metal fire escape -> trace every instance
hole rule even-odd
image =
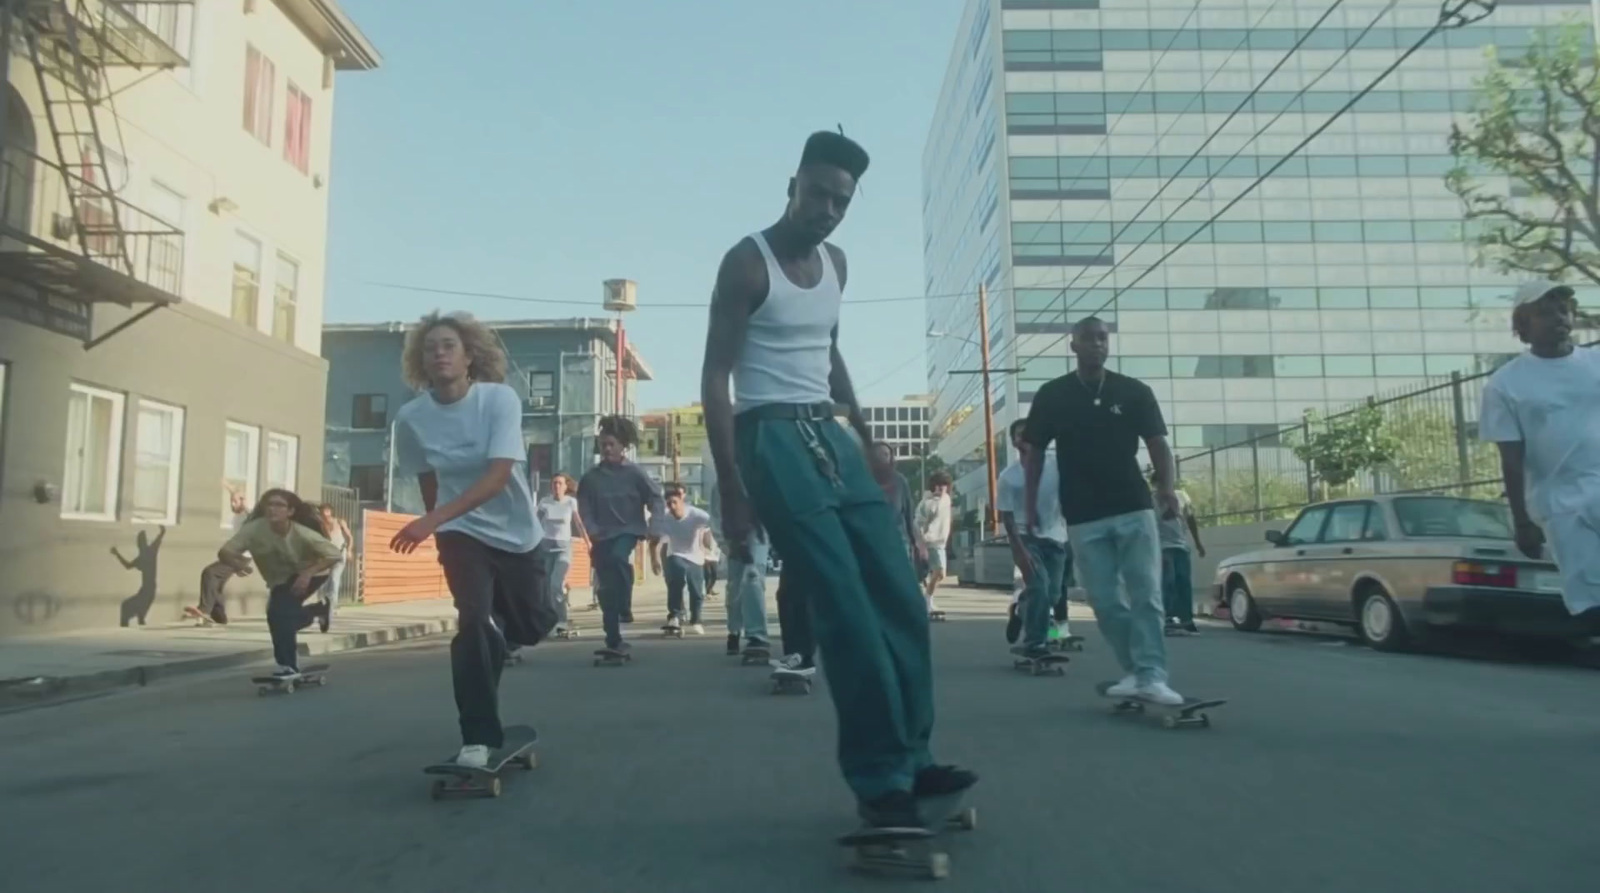
[[[182,231],[120,198],[127,172],[111,162],[126,158],[115,108],[111,68],[131,69],[149,74],[187,64],[173,44],[192,21],[192,0],[125,2],[118,0],[1,0],[0,47],[25,53],[35,75],[43,118],[52,159],[8,145],[4,181],[13,193],[28,185],[25,203],[15,195],[6,196],[7,216],[0,228],[6,250],[0,250],[0,280],[34,290],[41,306],[63,300],[87,307],[102,301],[144,308],[93,340],[84,332],[85,347],[92,347],[162,306],[178,301],[176,280],[165,282],[175,254],[181,269]],[[144,80],[142,76],[122,86],[124,90]],[[17,210],[26,204],[25,224]],[[8,80],[14,57],[7,55]]]

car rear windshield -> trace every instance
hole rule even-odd
[[[1508,506],[1496,503],[1447,497],[1407,497],[1394,499],[1393,508],[1403,535],[1407,537],[1471,537],[1509,540],[1513,538],[1513,527]]]

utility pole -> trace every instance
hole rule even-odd
[[[990,535],[995,535],[998,529],[997,494],[997,478],[990,366],[989,331],[986,284],[979,283],[978,303],[980,330],[981,376],[983,395],[988,495],[988,528]]]

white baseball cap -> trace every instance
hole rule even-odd
[[[1513,301],[1514,306],[1518,307],[1535,302],[1546,296],[1554,293],[1562,297],[1574,297],[1574,290],[1569,286],[1549,280],[1541,279],[1528,281],[1522,284],[1515,293]]]

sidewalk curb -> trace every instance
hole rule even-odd
[[[0,715],[102,695],[122,688],[145,687],[168,679],[271,661],[273,655],[269,646],[247,650],[144,665],[77,676],[44,676],[0,681]],[[297,650],[302,657],[327,655],[447,634],[456,629],[456,618],[449,617],[341,635],[302,637]]]

